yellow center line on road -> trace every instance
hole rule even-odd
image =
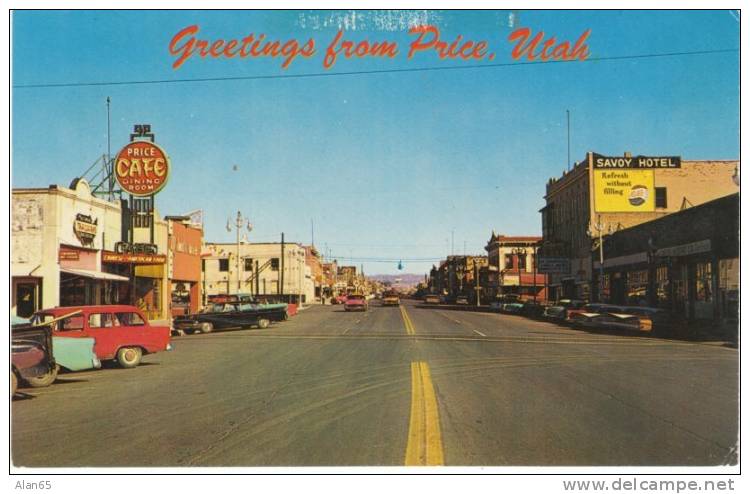
[[[412,389],[411,412],[405,460],[405,466],[444,466],[444,457],[439,417],[436,397],[430,374],[429,365],[425,362],[411,362],[412,380]]]
[[[406,331],[408,335],[415,335],[416,333],[413,325],[404,306],[400,304],[400,309]]]

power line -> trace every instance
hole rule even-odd
[[[395,73],[408,73],[453,70],[462,70],[543,65],[566,63],[577,63],[630,60],[725,53],[738,52],[738,48],[728,49],[640,54],[591,58],[582,61],[572,60],[525,61],[501,63],[454,66],[440,66],[394,69],[387,69],[339,72],[331,73],[326,72],[312,73],[217,77],[201,78],[165,79],[122,81],[85,82],[25,84],[12,85],[13,89],[52,88],[98,86],[113,86],[184,83],[241,81],[276,79],[295,79],[342,76],[373,75]]]

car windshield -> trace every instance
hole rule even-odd
[[[349,295],[348,298],[348,300],[363,300],[364,298],[364,296],[360,295]]]

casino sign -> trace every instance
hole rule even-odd
[[[170,161],[164,150],[154,143],[146,141],[133,141],[122,148],[115,159],[114,168],[116,179],[124,191],[136,196],[150,196],[159,192],[166,185],[170,169]]]

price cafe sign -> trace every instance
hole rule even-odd
[[[164,150],[157,145],[147,141],[134,141],[123,147],[118,154],[115,161],[115,175],[117,181],[124,191],[136,196],[150,196],[159,192],[166,184],[170,170],[170,161]]]

